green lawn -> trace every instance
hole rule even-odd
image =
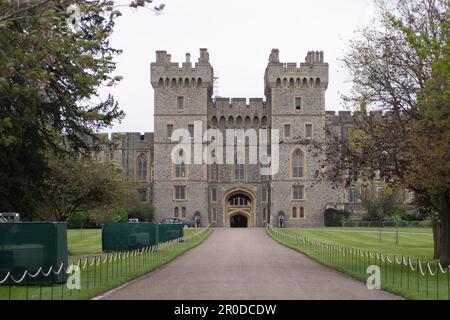
[[[269,229],[268,234],[282,244],[304,254],[325,265],[347,274],[364,282],[368,279],[367,267],[374,265],[380,267],[381,288],[400,295],[409,299],[439,299],[450,300],[450,269],[444,267],[445,274],[440,272],[436,263],[432,258],[433,249],[432,235],[400,235],[400,243],[395,245],[395,234],[382,234],[383,242],[379,243],[379,235],[360,232],[339,232],[328,230],[315,230]],[[421,262],[422,273],[418,267],[419,258]],[[426,263],[430,262],[431,275]],[[412,258],[410,262],[406,257]],[[389,261],[385,256],[389,255]],[[377,253],[382,253],[383,257]]]
[[[399,243],[396,245],[396,234],[383,233],[381,236],[381,243],[379,233],[355,232],[334,231],[325,229],[321,230],[309,230],[285,229],[282,231],[291,234],[297,234],[326,243],[350,247],[363,250],[367,250],[392,255],[403,256],[408,256],[415,259],[432,260],[433,254],[433,239],[432,234],[422,235],[399,234]]]
[[[327,228],[322,228],[320,229],[327,230],[340,230],[369,231],[373,231],[377,232],[380,231],[380,228],[372,227],[329,227]],[[399,233],[432,233],[432,229],[426,227],[422,228],[416,227],[408,228],[404,227],[402,228],[398,228]],[[386,227],[381,229],[382,232],[396,232],[396,228],[394,227]]]
[[[158,251],[144,253],[136,255],[125,256],[122,254],[97,255],[100,259],[93,257],[82,258],[80,261],[81,269],[81,290],[68,290],[66,285],[55,285],[51,286],[41,285],[22,285],[18,286],[0,285],[0,300],[72,300],[89,299],[123,284],[152,271],[168,263],[188,250],[198,245],[208,237],[212,230],[206,230],[202,232],[198,229],[193,230],[189,230],[184,234],[191,235],[195,233],[194,237],[183,242],[167,244],[161,246]],[[83,234],[83,240],[80,240],[79,230],[70,232],[71,243],[73,248],[78,248],[78,253],[81,254],[91,253],[99,248],[99,236],[102,230],[92,230],[85,235],[90,236],[91,240],[86,240]],[[83,251],[80,241],[85,241],[89,248]],[[76,263],[78,259],[72,256],[71,261]]]
[[[74,256],[87,255],[94,254],[98,254],[102,253],[101,229],[89,229],[85,230],[68,230],[68,247],[69,255]],[[191,235],[199,229],[188,228],[190,229],[184,229],[184,235],[187,236]]]

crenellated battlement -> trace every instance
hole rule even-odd
[[[266,69],[265,78],[265,84],[266,90],[270,88],[286,88],[309,89],[318,88],[327,89],[329,78],[328,74],[329,64],[324,62],[324,55],[323,51],[310,51],[308,52],[304,63],[281,63],[279,59],[279,49],[273,49],[269,58],[269,63]]]
[[[180,87],[185,88],[191,88],[212,87],[213,83],[213,69],[209,62],[209,54],[206,48],[201,48],[198,60],[198,62],[193,66],[190,53],[186,53],[186,60],[180,64],[180,63],[171,61],[171,54],[168,54],[167,51],[162,50],[156,51],[156,62],[151,63],[151,81],[153,88],[176,88]]]

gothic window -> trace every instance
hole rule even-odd
[[[303,154],[301,150],[300,149],[296,149],[298,150],[295,150],[292,156],[291,163],[292,161],[292,177],[296,178],[300,178],[303,177]]]
[[[182,218],[186,218],[186,207],[182,207]]]
[[[244,195],[238,194],[233,196],[228,200],[228,202],[230,206],[239,207],[243,207],[250,206],[251,204],[250,198]]]
[[[256,115],[253,119],[253,125],[256,129],[257,128],[259,127],[259,119]]]
[[[217,188],[212,188],[211,191],[211,202],[217,202]]]
[[[164,85],[164,80],[165,79],[161,78],[159,80],[159,87],[163,87]]]
[[[176,207],[174,209],[174,217],[178,218],[179,216],[179,209],[180,208]]]
[[[179,96],[178,98],[177,96],[177,109],[179,112],[183,111],[185,106],[184,105],[184,98],[183,96]]]
[[[317,78],[316,81],[316,87],[320,87],[321,81],[320,83],[320,78]]]
[[[186,176],[186,167],[185,163],[183,159],[177,159],[175,165],[175,177],[178,178],[185,178]],[[181,150],[179,154],[180,158],[184,157],[183,156],[183,151]]]
[[[312,139],[313,135],[312,130],[312,124],[306,124],[305,127],[305,135],[307,139]]]
[[[289,139],[291,135],[291,125],[289,124],[285,124],[284,127],[284,137],[285,139]]]
[[[304,186],[293,186],[292,191],[292,199],[295,200],[304,200]]]
[[[297,112],[301,112],[302,110],[302,101],[301,97],[296,97],[295,100],[295,109]]]
[[[140,154],[138,158],[137,159],[137,178],[142,181],[148,180],[147,179],[147,156],[146,158],[145,154]]]
[[[235,180],[244,180],[244,176],[245,164],[243,159],[236,159],[235,164]]]
[[[213,180],[218,180],[218,163],[217,165],[216,161],[213,161],[213,162],[210,167],[210,179]]]
[[[263,202],[267,202],[268,200],[268,189],[266,188],[262,188],[262,200]]]
[[[279,87],[277,88],[281,87],[281,79],[279,78],[277,78],[276,83],[276,87]]]
[[[181,201],[182,200],[186,200],[186,187],[184,186],[175,186],[175,191],[174,189],[175,195],[175,200]]]
[[[292,218],[295,219],[297,218],[297,209],[298,208],[294,207],[292,209]]]
[[[212,222],[216,222],[217,219],[216,208],[212,208],[212,215],[211,219],[212,217]]]
[[[302,207],[300,207],[299,216],[299,218],[304,218],[305,217],[304,212],[304,208]]]
[[[267,208],[263,208],[263,221],[266,222],[267,222]]]
[[[173,126],[172,124],[168,124],[167,127],[167,139],[171,139],[173,131]]]

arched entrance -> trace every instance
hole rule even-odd
[[[240,188],[235,188],[225,193],[223,202],[224,206],[223,225],[226,227],[240,228],[255,227],[256,223],[255,212],[256,198],[253,192],[249,190]]]
[[[241,214],[237,214],[230,217],[230,227],[233,228],[247,228],[248,226],[248,221],[247,217]]]

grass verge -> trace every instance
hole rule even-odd
[[[381,254],[366,248],[364,243],[359,238],[359,244],[358,248],[353,248],[308,238],[298,234],[292,233],[292,230],[278,230],[268,229],[267,232],[273,239],[286,246],[310,257],[323,265],[328,266],[336,270],[347,274],[361,281],[366,282],[370,274],[367,271],[369,266],[378,266],[380,273],[380,283],[382,289],[402,296],[408,299],[413,299],[424,300],[428,299],[437,300],[450,300],[450,268],[444,269],[445,273],[440,272],[435,261],[430,261],[430,271],[426,262],[415,259],[410,260],[404,256],[390,255],[383,252]],[[408,265],[404,265],[403,261],[406,261]],[[327,239],[324,234],[322,239]]]
[[[55,285],[51,286],[45,285],[21,285],[17,286],[3,285],[0,286],[0,300],[85,300],[99,295],[150,272],[170,262],[177,257],[202,243],[210,234],[213,230],[207,230],[199,231],[183,242],[173,242],[160,245],[157,251],[139,253],[135,252],[126,254],[123,253],[106,255],[95,257],[89,257],[79,260],[80,266],[80,289],[73,290],[69,290],[65,284]]]

